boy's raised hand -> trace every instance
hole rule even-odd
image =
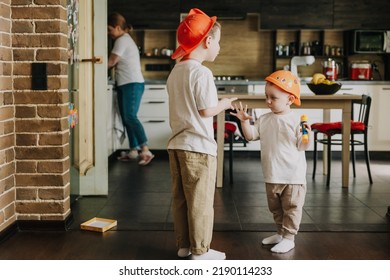
[[[233,104],[232,106],[232,102],[233,102],[238,99],[237,97],[234,97],[230,98],[224,98],[220,100],[220,103],[224,109],[225,110],[230,109],[234,109]]]
[[[240,103],[239,101],[239,106],[236,105],[238,104],[234,104],[235,109],[236,113],[232,112],[230,112],[230,114],[237,117],[240,121],[253,120],[253,117],[251,116],[247,113],[248,109],[247,105],[246,104],[244,108],[241,101]]]

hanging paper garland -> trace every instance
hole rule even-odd
[[[69,109],[68,122],[69,128],[74,128],[75,126],[78,122],[78,113],[77,109],[74,108],[74,104],[73,103],[69,103]]]

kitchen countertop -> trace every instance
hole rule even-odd
[[[264,80],[233,80],[229,81],[215,81],[216,86],[217,85],[262,85],[266,84]],[[364,81],[358,80],[360,81],[354,80],[341,80],[337,82],[339,82],[343,84],[344,85],[390,85],[390,81]],[[167,80],[145,80],[145,84],[165,84]],[[306,84],[306,82],[302,82],[302,84]]]

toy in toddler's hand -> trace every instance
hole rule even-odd
[[[301,115],[301,122],[300,122],[302,130],[302,142],[304,143],[308,143],[309,139],[308,131],[305,126],[305,123],[307,123],[308,119],[307,115]]]

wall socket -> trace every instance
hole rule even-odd
[[[47,82],[47,63],[32,63],[31,71],[32,79],[32,84],[31,86],[32,90],[46,90],[48,89]]]

